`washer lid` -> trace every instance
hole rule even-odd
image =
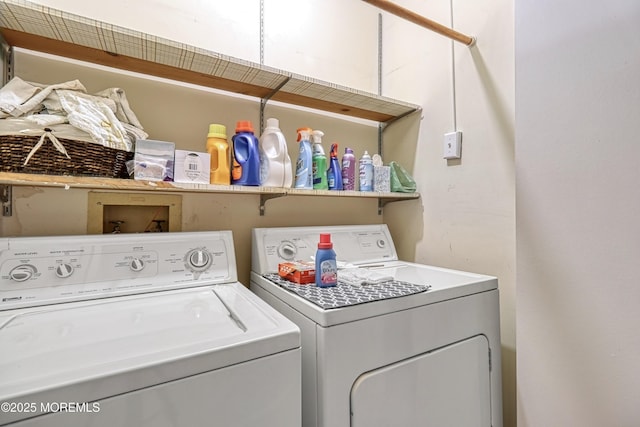
[[[127,297],[66,304],[5,312],[0,319],[0,400],[8,400],[37,394],[47,390],[54,391],[85,382],[105,381],[85,388],[96,396],[76,388],[71,398],[87,401],[192,375],[299,347],[299,331],[295,325],[269,307],[240,283],[227,284]],[[57,393],[54,400],[59,401],[65,394]]]

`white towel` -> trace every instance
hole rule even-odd
[[[0,118],[9,117],[18,107],[42,89],[25,81],[18,77],[14,77],[4,86],[0,90]]]
[[[377,284],[392,280],[395,278],[390,275],[386,275],[379,272],[373,271],[370,269],[355,267],[357,268],[348,268],[340,269],[338,273],[339,280],[354,285],[364,285]]]
[[[89,133],[95,142],[112,148],[128,151],[132,151],[132,147],[130,142],[126,135],[126,131],[111,109],[97,97],[81,93],[76,91],[62,90],[57,90],[62,105],[64,109],[68,114],[67,116],[70,124]]]
[[[61,103],[57,90],[53,90],[49,94],[42,102],[43,105],[49,114],[60,114],[67,115]],[[97,101],[103,102],[106,106],[107,105],[115,114],[117,110],[117,106],[115,101],[111,99],[103,97],[99,95],[91,95],[87,94],[84,96],[88,99],[94,99]]]
[[[26,101],[8,113],[14,117],[18,117],[32,112],[41,110],[43,100],[53,91],[59,89],[74,90],[72,91],[86,92],[85,88],[79,80],[74,80],[58,84],[47,86],[38,92]]]
[[[19,135],[21,134],[35,136],[42,136],[45,127],[51,128],[58,139],[69,139],[73,140],[93,143],[94,141],[89,134],[69,124],[58,124],[46,126],[36,125],[34,122],[23,117],[19,118],[14,118],[11,117],[0,120],[0,136],[7,135]]]
[[[120,88],[108,88],[95,94],[97,95],[108,98],[114,101],[116,105],[116,109],[115,112],[116,116],[121,122],[130,124],[142,130],[144,129],[142,125],[133,111],[130,107],[124,90]]]
[[[142,139],[148,139],[149,135],[145,132],[139,128],[127,123],[121,123],[122,127],[123,126],[130,141],[135,144],[136,141]]]
[[[23,117],[24,119],[37,124],[44,127],[48,127],[57,124],[62,124],[68,122],[66,115],[44,114],[34,114]]]

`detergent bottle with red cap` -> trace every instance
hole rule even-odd
[[[235,133],[232,138],[233,146],[232,154],[233,154],[232,184],[236,185],[257,186],[261,185],[261,168],[259,146],[259,142],[257,138],[254,134],[254,130],[251,121],[237,121]]]
[[[336,254],[333,249],[333,245],[331,241],[331,235],[327,233],[321,233],[315,258],[315,278],[316,286],[325,288],[326,287],[332,287],[337,285],[337,265]]]

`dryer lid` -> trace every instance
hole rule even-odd
[[[9,399],[59,387],[125,374],[128,389],[135,389],[223,367],[228,365],[273,354],[300,346],[297,327],[273,311],[241,284],[235,283],[167,292],[43,307],[36,309],[7,312],[0,319],[0,390],[0,400]],[[114,390],[100,390],[105,395],[127,391],[119,388],[117,381],[109,381]],[[153,373],[136,377],[136,371],[155,369]]]

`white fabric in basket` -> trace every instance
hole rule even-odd
[[[111,148],[128,151],[132,151],[132,147],[127,135],[126,131],[109,106],[103,102],[97,97],[74,91],[62,90],[57,90],[57,92],[70,124],[83,130],[90,134],[95,142]]]

